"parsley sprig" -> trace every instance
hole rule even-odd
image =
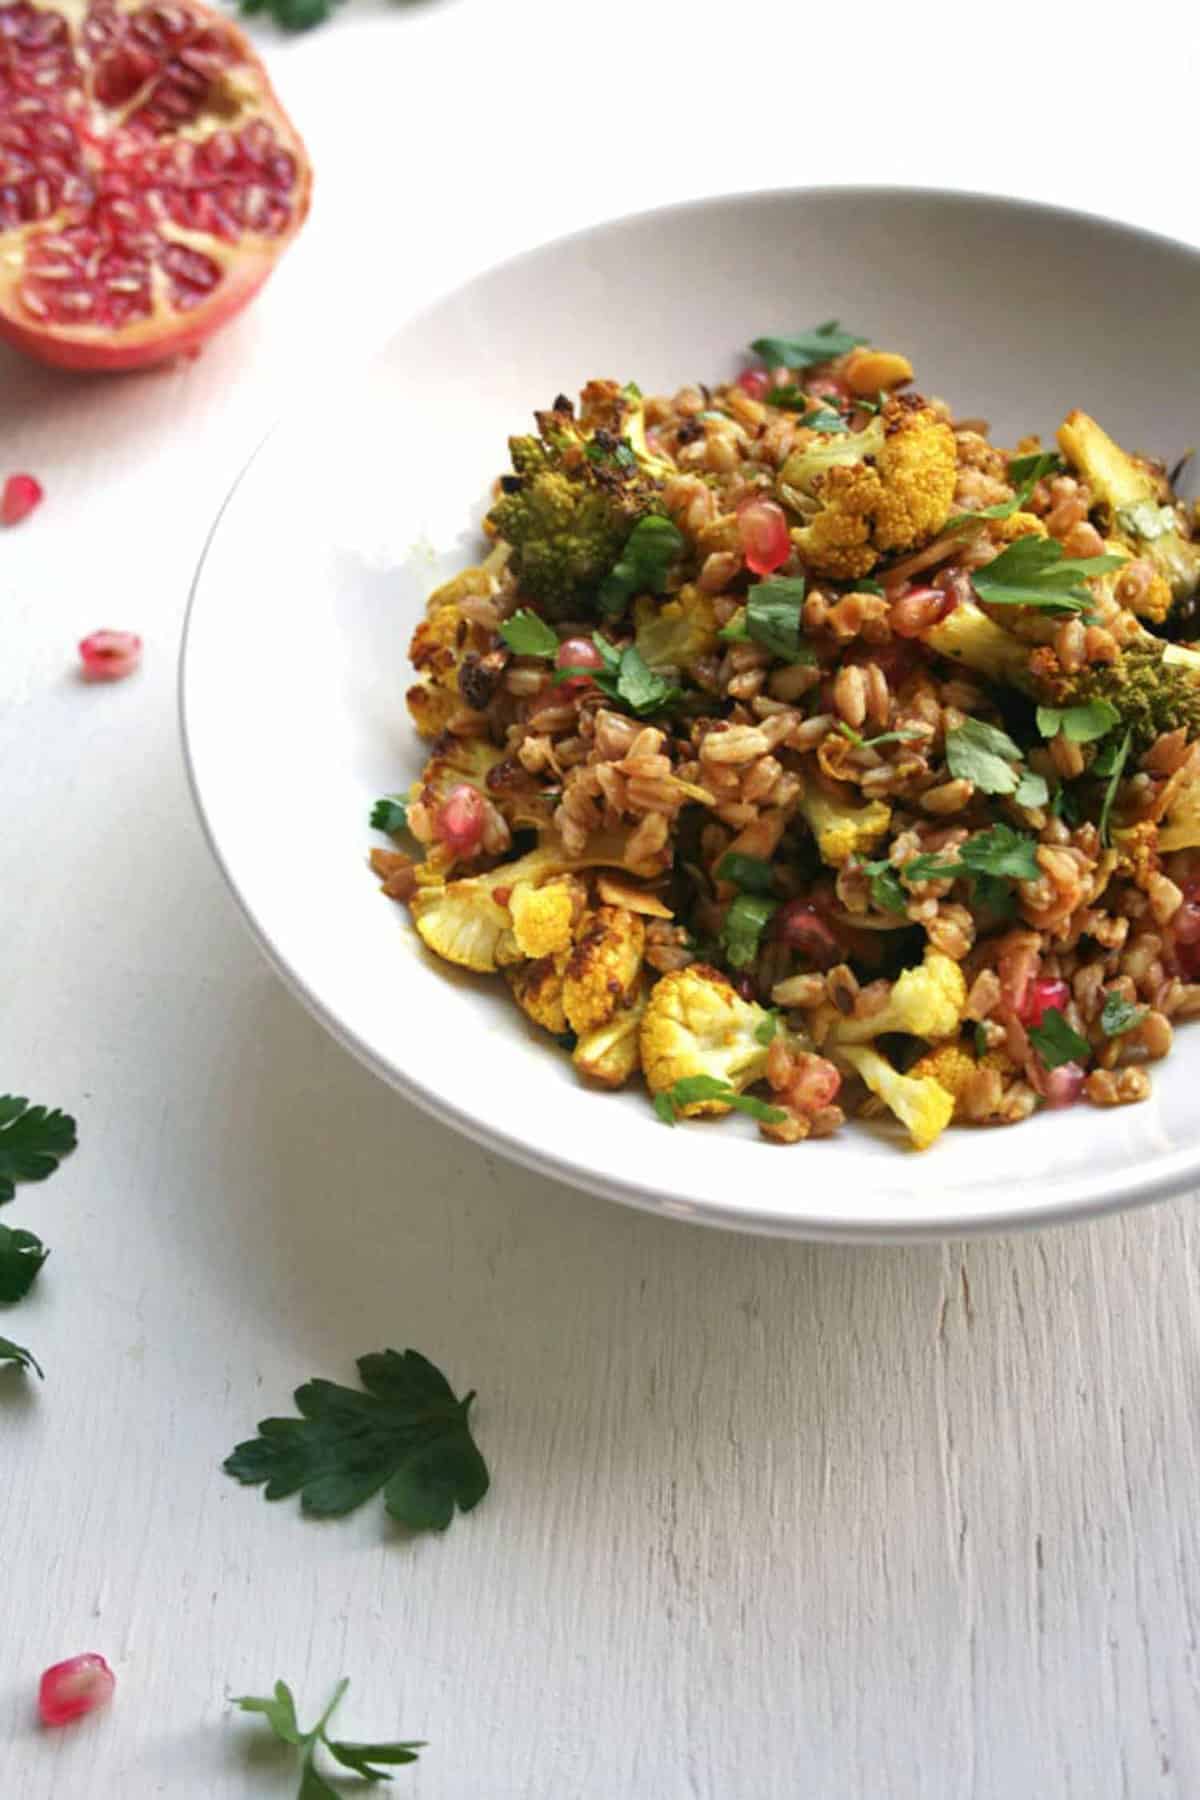
[[[23,1096],[5,1095],[0,1098],[0,1205],[14,1198],[16,1182],[41,1182],[54,1173],[63,1157],[77,1146],[75,1121],[60,1110],[32,1104]]]
[[[600,586],[597,599],[601,612],[609,617],[620,616],[631,598],[640,593],[663,593],[669,569],[684,547],[684,536],[667,517],[654,514],[642,518],[633,528],[615,565]]]
[[[425,1741],[406,1741],[358,1743],[329,1738],[328,1727],[350,1684],[345,1678],[339,1681],[328,1704],[314,1726],[305,1732],[299,1727],[293,1693],[285,1682],[277,1681],[271,1696],[238,1696],[230,1702],[243,1712],[263,1717],[278,1740],[300,1752],[300,1782],[296,1800],[337,1800],[345,1790],[333,1787],[317,1769],[314,1757],[321,1747],[343,1768],[371,1783],[392,1780],[389,1769],[416,1761]]]
[[[382,1489],[386,1511],[411,1530],[446,1529],[457,1509],[469,1512],[486,1494],[490,1477],[467,1423],[474,1392],[458,1400],[442,1372],[417,1352],[387,1349],[356,1361],[365,1393],[318,1378],[302,1385],[294,1396],[301,1418],[270,1418],[259,1423],[258,1436],[237,1445],[222,1467],[243,1484],[265,1484],[265,1498],[273,1500],[300,1492],[303,1511],[313,1515],[340,1516],[352,1511]]]
[[[699,1102],[716,1100],[763,1123],[782,1123],[787,1116],[786,1111],[748,1095],[738,1093],[728,1082],[715,1077],[702,1074],[679,1079],[668,1089],[654,1096],[655,1111],[663,1123],[673,1126],[685,1107]]]
[[[1147,1014],[1148,1009],[1129,1000],[1117,990],[1110,989],[1106,992],[1101,1015],[1101,1027],[1107,1037],[1112,1038],[1122,1035],[1141,1025]]]
[[[673,706],[682,698],[682,690],[649,668],[636,645],[630,644],[620,651],[596,632],[592,640],[603,660],[603,668],[595,669],[574,665],[557,670],[553,678],[555,686],[578,676],[588,676],[612,702],[627,709],[638,717],[645,717]]]
[[[973,572],[972,581],[980,600],[996,605],[1022,605],[1058,613],[1079,612],[1092,605],[1093,597],[1086,586],[1087,580],[1123,565],[1126,557],[1107,554],[1089,558],[1067,558],[1060,543],[1053,539],[1031,536],[1017,539],[990,562]]]
[[[806,590],[804,577],[775,577],[757,583],[748,590],[745,605],[718,634],[722,640],[735,642],[752,640],[785,662],[813,664],[817,661],[814,649],[802,637],[802,607]]]
[[[1091,1047],[1087,1040],[1072,1028],[1059,1008],[1048,1008],[1044,1014],[1040,1025],[1028,1027],[1028,1035],[1046,1069],[1051,1071],[1069,1062],[1085,1064],[1091,1057]]]
[[[806,368],[832,360],[867,342],[866,338],[841,330],[839,322],[834,318],[809,331],[790,336],[765,336],[755,339],[750,346],[752,351],[770,366],[784,365],[788,368]]]
[[[523,608],[513,613],[500,627],[500,635],[506,645],[519,655],[550,658],[557,654],[561,643],[558,636],[541,616],[529,609]]]
[[[0,1302],[11,1304],[23,1299],[30,1290],[49,1254],[41,1240],[29,1231],[0,1225]]]

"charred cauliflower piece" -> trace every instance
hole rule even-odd
[[[520,882],[513,887],[509,901],[513,932],[521,954],[535,960],[570,950],[576,920],[581,914],[586,897],[582,884],[572,877],[566,876],[537,886],[529,882]]]
[[[625,909],[604,905],[583,916],[563,976],[563,1005],[569,1028],[581,1036],[607,1024],[618,1010],[626,1005],[639,975],[644,954],[645,930],[643,919]]]
[[[832,866],[841,866],[854,856],[867,855],[886,835],[891,825],[892,811],[883,801],[875,800],[856,806],[837,799],[813,780],[807,780],[799,805],[801,813],[815,837],[822,860]]]
[[[641,1063],[652,1095],[669,1091],[677,1081],[690,1076],[707,1075],[728,1083],[739,1092],[765,1075],[769,1047],[768,1014],[764,1008],[742,999],[723,975],[707,965],[697,964],[663,975],[653,988],[640,1028]],[[730,1109],[720,1101],[699,1101],[681,1109],[681,1116],[727,1113]]]
[[[606,1023],[580,1035],[572,1056],[572,1062],[581,1075],[601,1086],[614,1089],[624,1085],[640,1065],[639,1033],[647,1002],[647,994],[643,978],[628,1003]]]
[[[791,452],[777,482],[780,497],[803,522],[792,534],[799,555],[811,572],[836,579],[856,579],[869,573],[884,555],[920,548],[941,530],[951,513],[956,479],[956,449],[953,429],[916,395],[894,396],[861,433],[820,434],[812,442]]]
[[[409,689],[405,698],[416,729],[422,737],[433,738],[450,728],[483,731],[477,703],[481,696],[477,692],[470,701],[463,689],[472,685],[463,675],[492,651],[492,633],[468,620],[459,603],[466,597],[488,598],[497,593],[510,552],[508,545],[500,545],[478,566],[467,569],[432,591],[426,604],[426,616],[417,626],[410,644],[409,656],[420,677]]]
[[[542,956],[532,961],[520,963],[506,972],[512,994],[518,1005],[534,1023],[556,1036],[561,1036],[569,1030],[563,1005],[563,975],[567,958],[567,952]]]
[[[920,965],[903,971],[895,980],[885,1006],[865,1019],[841,1016],[832,1007],[826,1016],[832,1025],[827,1042],[836,1046],[863,1043],[888,1033],[902,1033],[933,1042],[955,1037],[959,1032],[967,998],[967,986],[961,966],[942,952],[929,949]]]
[[[907,1128],[914,1148],[921,1150],[929,1148],[949,1125],[955,1110],[955,1097],[934,1077],[902,1074],[873,1048],[848,1045],[840,1051],[841,1058],[851,1066],[865,1084]]]

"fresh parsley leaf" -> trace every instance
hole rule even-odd
[[[32,1286],[49,1253],[38,1237],[28,1231],[0,1226],[0,1302],[12,1303],[24,1298]]]
[[[44,1379],[43,1371],[30,1351],[5,1338],[0,1337],[0,1364],[7,1363],[15,1365],[26,1371],[33,1370],[39,1378]]]
[[[636,647],[631,645],[622,652],[617,680],[617,694],[635,714],[641,716],[661,710],[679,698],[681,690],[651,670]]]
[[[1111,1038],[1119,1036],[1140,1025],[1145,1018],[1148,1009],[1129,1000],[1118,991],[1109,989],[1106,993],[1101,1015],[1101,1025],[1105,1035]]]
[[[1048,804],[1050,797],[1048,783],[1043,776],[1026,768],[1020,771],[1018,783],[1012,797],[1017,804],[1029,808],[1039,808]]]
[[[754,340],[750,347],[754,353],[770,366],[784,365],[789,368],[805,368],[834,359],[867,342],[865,338],[841,330],[837,320],[830,320],[810,331],[791,336],[765,336]]]
[[[715,872],[720,880],[732,882],[743,891],[762,895],[771,892],[772,870],[770,863],[763,859],[737,852],[730,852],[723,857]]]
[[[1087,1040],[1072,1028],[1058,1008],[1050,1008],[1044,1013],[1041,1025],[1028,1027],[1028,1035],[1047,1070],[1051,1071],[1069,1062],[1086,1063],[1091,1057],[1091,1048]]]
[[[515,612],[501,625],[500,634],[505,643],[518,655],[551,658],[557,655],[560,645],[558,636],[544,619],[530,609],[522,608]]]
[[[902,886],[898,870],[887,858],[875,861],[863,861],[860,866],[869,879],[872,903],[880,910],[900,915],[906,914],[909,897]]]
[[[881,583],[871,578],[864,577],[849,582],[846,586],[846,592],[864,593],[881,596],[885,595],[885,589]]]
[[[655,1096],[655,1109],[661,1121],[673,1125],[684,1107],[703,1101],[719,1100],[731,1108],[765,1123],[781,1123],[787,1116],[786,1111],[750,1096],[737,1093],[729,1083],[715,1077],[701,1074],[680,1079],[669,1089]]]
[[[1039,879],[1040,871],[1036,858],[1036,840],[1002,823],[966,839],[960,847],[956,858],[926,852],[903,864],[902,874],[911,882],[971,877],[979,885],[982,881],[999,879],[1029,881]]]
[[[1008,479],[1016,486],[1028,485],[1030,489],[1047,476],[1062,471],[1066,466],[1062,457],[1055,451],[1035,451],[1010,458],[1008,464]]]
[[[487,1493],[490,1475],[469,1430],[468,1415],[474,1392],[459,1401],[441,1371],[415,1351],[388,1350],[359,1358],[357,1365],[365,1393],[317,1378],[294,1393],[301,1418],[269,1418],[258,1425],[259,1436],[238,1445],[222,1467],[244,1484],[265,1483],[265,1498],[278,1500],[300,1491],[304,1512],[322,1517],[347,1514],[382,1489],[386,1511],[412,1530],[446,1529],[457,1509],[469,1512]]]
[[[866,739],[854,729],[844,722],[840,722],[837,729],[858,749],[872,749],[894,742],[909,742],[923,739],[927,734],[919,730],[896,730],[885,732]]]
[[[747,968],[755,961],[763,933],[780,902],[757,894],[741,893],[732,902],[725,916],[721,932],[721,942],[727,959],[731,966],[737,969]]]
[[[1103,772],[1110,776],[1101,809],[1099,828],[1102,843],[1107,847],[1110,842],[1110,828],[1111,816],[1118,790],[1130,753],[1132,742],[1132,730],[1128,729],[1118,747],[1112,751],[1110,759]],[[1110,750],[1111,746],[1105,746],[1105,750]],[[1099,759],[1096,766],[1100,770]]]
[[[827,435],[835,435],[841,433],[849,433],[849,425],[840,413],[828,407],[819,407],[803,416],[800,422],[802,426]]]
[[[637,466],[636,454],[628,440],[606,438],[591,438],[584,446],[584,453],[591,462],[598,464],[611,461],[616,463],[619,467],[629,470]]]
[[[375,803],[370,815],[371,828],[390,834],[395,834],[408,830],[408,808],[406,800],[396,795],[383,797]]]
[[[987,1027],[983,1022],[975,1022],[973,1035],[976,1057],[981,1059],[987,1054],[989,1046]]]
[[[981,792],[991,795],[1008,795],[1016,792],[1020,780],[1015,765],[1021,761],[1021,750],[1006,733],[982,720],[967,717],[962,725],[947,731],[945,743],[947,765],[953,777],[970,781]]]
[[[773,1008],[768,1010],[766,1017],[754,1030],[755,1041],[766,1048],[774,1041],[780,1026],[780,1015],[778,1009]]]
[[[1008,518],[1024,508],[1031,496],[1034,484],[1029,482],[1017,488],[1009,499],[986,507],[967,511],[952,516],[941,530],[940,536],[950,536],[988,520],[1000,520]]]
[[[776,577],[756,584],[748,591],[744,613],[744,630],[746,635],[774,655],[790,663],[813,663],[816,659],[814,650],[802,640],[801,609],[805,594],[804,577]]]
[[[685,544],[683,535],[668,518],[654,514],[641,518],[633,528],[616,563],[599,588],[598,603],[602,613],[613,618],[622,613],[629,599],[640,593],[660,593],[664,591],[668,571]]]
[[[1116,707],[1106,700],[1098,699],[1084,704],[1063,708],[1038,705],[1036,717],[1038,729],[1043,737],[1050,740],[1060,733],[1070,742],[1084,744],[1096,741],[1105,736],[1121,719]]]
[[[980,599],[990,604],[1025,605],[1060,612],[1082,611],[1093,599],[1085,585],[1087,580],[1124,564],[1126,557],[1106,555],[1082,559],[1066,558],[1061,544],[1054,539],[1031,536],[1015,540],[992,561],[972,573],[972,583]]]
[[[803,412],[809,405],[808,396],[801,387],[795,384],[771,388],[764,397],[766,403],[785,409]]]
[[[286,30],[297,32],[306,30],[323,22],[332,15],[335,0],[240,0],[240,9],[243,14],[268,13],[280,27]]]
[[[344,1678],[337,1684],[330,1700],[316,1724],[307,1733],[299,1727],[292,1692],[285,1682],[277,1681],[271,1697],[245,1696],[232,1698],[231,1703],[243,1712],[263,1717],[279,1741],[301,1751],[300,1778],[297,1800],[339,1800],[340,1790],[332,1788],[315,1766],[317,1749],[323,1747],[334,1760],[370,1782],[391,1780],[386,1769],[418,1760],[417,1752],[425,1746],[423,1741],[380,1743],[354,1743],[329,1738],[328,1727],[348,1688],[350,1682]]]
[[[6,1095],[0,1098],[0,1205],[13,1200],[16,1181],[43,1181],[54,1172],[62,1158],[77,1146],[75,1120],[57,1109],[31,1105],[24,1096]]]
[[[1063,783],[1057,788],[1051,803],[1051,811],[1055,817],[1061,819],[1072,827],[1079,825],[1084,817],[1078,797],[1067,784]]]

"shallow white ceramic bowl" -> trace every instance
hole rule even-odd
[[[951,396],[959,413],[989,416],[999,442],[1053,427],[1072,404],[1093,409],[1121,439],[1174,455],[1196,439],[1200,406],[1193,323],[1200,314],[1200,255],[1180,245],[1080,215],[994,199],[876,189],[735,196],[616,222],[541,249],[485,274],[405,326],[378,360],[275,430],[239,480],[215,526],[194,586],[181,672],[184,736],[195,794],[215,855],[268,958],[332,1032],[382,1077],[455,1127],[515,1159],[615,1199],[732,1228],[874,1241],[1050,1222],[1164,1195],[1200,1178],[1199,1026],[1155,1076],[1154,1099],[1134,1109],[1047,1114],[1008,1132],[951,1131],[926,1155],[908,1152],[891,1129],[852,1124],[835,1140],[784,1151],[764,1144],[747,1120],[664,1129],[640,1092],[601,1096],[578,1085],[568,1062],[527,1027],[498,982],[461,976],[425,956],[401,909],[382,898],[366,866],[371,800],[408,784],[422,761],[404,709],[407,641],[431,585],[476,556],[481,505],[510,431],[524,429],[532,408],[598,374],[637,379],[648,391],[735,372],[747,340],[834,316],[913,356],[922,388]]]

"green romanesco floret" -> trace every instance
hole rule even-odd
[[[931,1146],[951,1122],[956,1105],[954,1096],[933,1076],[903,1075],[876,1050],[863,1046],[845,1046],[839,1052],[840,1059],[849,1065],[866,1085],[907,1128],[914,1148],[924,1150]]]
[[[863,432],[822,434],[790,454],[780,474],[777,492],[802,523],[792,536],[799,555],[811,572],[835,579],[857,579],[869,573],[884,556],[924,546],[945,524],[952,506],[956,479],[956,447],[953,429],[917,395],[892,396]]]
[[[636,523],[650,514],[664,514],[660,487],[674,466],[646,448],[640,400],[625,399],[615,383],[594,383],[585,391],[584,418],[577,421],[570,403],[561,398],[552,411],[535,414],[538,434],[509,439],[513,473],[501,479],[502,494],[488,513],[487,530],[512,547],[512,566],[523,590],[538,601],[549,617],[579,616],[590,611],[598,586],[614,567]],[[593,390],[613,390],[607,411]]]
[[[723,975],[707,965],[697,964],[664,974],[654,986],[641,1023],[640,1046],[643,1071],[652,1094],[667,1093],[679,1080],[704,1075],[727,1083],[738,1092],[765,1075],[769,1046],[769,1013],[762,1007],[742,999]],[[682,1116],[725,1113],[730,1109],[720,1100],[703,1100],[682,1108]]]
[[[1200,589],[1200,546],[1183,534],[1181,517],[1164,475],[1148,463],[1127,453],[1086,413],[1076,410],[1069,414],[1058,431],[1059,446],[1071,467],[1087,481],[1099,526],[1116,546],[1153,564],[1156,576],[1137,603],[1137,612],[1154,623],[1162,623],[1175,603],[1193,598]]]

